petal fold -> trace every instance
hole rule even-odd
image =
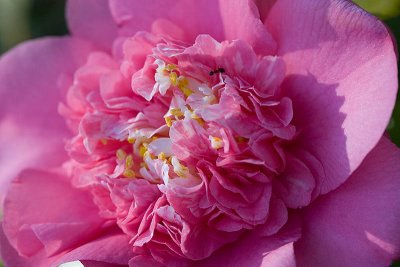
[[[3,262],[4,266],[11,267],[18,267],[45,266],[49,266],[54,259],[53,257],[46,257],[42,254],[38,254],[35,258],[28,259],[20,256],[16,250],[12,247],[4,233],[2,225],[0,225],[0,260]]]
[[[61,254],[65,251],[75,247],[82,243],[97,237],[103,229],[105,221],[98,214],[98,208],[92,201],[90,193],[73,188],[66,177],[56,172],[49,172],[27,169],[20,174],[13,182],[5,200],[3,228],[6,235],[11,245],[17,250],[19,254],[27,257],[31,257],[44,252],[46,258],[54,255]]]
[[[129,243],[129,237],[126,235],[119,232],[121,231],[117,231],[114,233],[112,232],[108,235],[102,237],[91,242],[85,244],[71,251],[64,255],[58,262],[58,264],[78,260],[85,262],[85,266],[107,266],[122,265],[126,266],[129,261],[133,256],[132,247]],[[58,266],[57,264],[54,266]]]

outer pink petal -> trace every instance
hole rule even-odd
[[[113,43],[117,36],[117,27],[111,15],[109,7],[109,0],[68,0],[66,13],[69,29],[73,36],[81,37],[94,43],[99,47],[103,49],[110,50]]]
[[[253,46],[257,52],[270,53],[274,51],[276,45],[269,34],[263,26],[259,18],[258,10],[252,1],[246,0],[237,0],[234,5],[230,0],[206,0],[198,1],[176,0],[153,0],[149,1],[127,0],[110,0],[110,4],[113,16],[118,23],[125,35],[132,35],[138,31],[153,31],[159,33],[164,33],[176,38],[183,38],[189,42],[193,42],[199,34],[208,34],[219,41],[239,39],[243,39]],[[178,30],[180,27],[182,31]]]
[[[343,267],[352,266],[389,266],[393,259],[400,256],[400,150],[384,138],[366,158],[359,168],[355,171],[348,181],[336,190],[323,197],[305,210],[303,220],[304,226],[302,238],[295,245],[295,251],[299,266],[339,266]]]
[[[266,266],[292,267],[296,266],[293,247],[293,242],[299,238],[300,233],[296,219],[293,217],[294,220],[278,233],[272,236],[266,237],[262,236],[257,230],[254,230],[232,244],[218,250],[208,258],[199,262],[197,266],[213,267],[220,266],[230,266],[234,267],[245,266]]]
[[[50,266],[53,261],[54,261],[54,257],[45,257],[43,253],[37,255],[34,259],[30,259],[24,258],[19,256],[17,252],[11,245],[8,240],[3,231],[3,228],[0,224],[0,260],[8,267],[27,267],[38,266],[36,267],[45,266]]]
[[[98,207],[93,203],[90,193],[73,188],[69,183],[68,179],[62,175],[55,173],[27,169],[18,176],[11,185],[4,204],[4,214],[3,229],[12,246],[22,255],[32,257],[44,250],[47,257],[61,253],[66,250],[77,247],[79,245],[97,237],[103,228],[104,220],[98,216]]]
[[[322,162],[326,177],[320,177],[316,195],[330,191],[342,183],[359,165],[363,159],[379,140],[388,122],[395,101],[397,86],[397,73],[396,58],[391,37],[384,25],[375,18],[354,5],[350,1],[340,0],[278,0],[269,12],[266,25],[278,43],[278,54],[282,55],[287,65],[287,73],[288,77],[284,83],[284,93],[293,99],[294,123],[300,132],[298,149],[305,149]]]
[[[129,261],[133,256],[133,250],[132,245],[129,244],[129,238],[127,235],[119,233],[114,233],[85,244],[80,247],[69,252],[61,258],[55,266],[62,263],[78,260],[85,262],[86,261],[90,262],[84,266],[113,266],[110,264],[123,265],[127,265]]]
[[[275,3],[275,2],[279,0],[267,0],[269,1],[263,0],[253,0],[253,2],[255,2],[258,8],[260,13],[260,17],[262,21],[264,21],[268,14],[271,8]]]
[[[148,1],[130,0],[109,0],[112,14],[115,20],[121,28],[124,35],[132,35],[139,31],[151,31],[154,23],[158,20],[169,22],[164,22],[168,28],[164,30],[167,34],[174,36],[179,35],[175,28],[168,25],[171,22],[184,30],[184,36],[186,40],[194,41],[195,37],[201,33],[207,33],[220,41],[223,37],[223,32],[222,23],[220,15],[220,10],[218,6],[218,1],[212,0],[205,0],[196,2],[183,0],[152,0]]]
[[[61,74],[66,81],[73,73],[75,69],[85,61],[91,47],[85,42],[69,38],[48,38],[25,43],[10,51],[0,58],[0,186],[0,203],[9,182],[20,170],[26,167],[37,167],[47,168],[61,163],[65,158],[63,151],[64,139],[69,134],[64,121],[58,114],[57,109],[58,104],[61,100],[60,78]]]
[[[220,11],[225,33],[224,38],[228,40],[232,40],[241,39],[247,42],[253,48],[256,53],[261,53],[265,55],[270,55],[276,52],[276,43],[260,21],[259,12],[253,2],[254,1],[244,0],[236,1],[233,5],[232,0],[219,0]]]
[[[3,226],[5,236],[0,235],[0,244],[2,256],[8,265],[13,266],[57,266],[62,263],[77,260],[93,261],[110,264],[127,264],[129,259],[133,257],[132,247],[129,243],[129,238],[119,230],[104,227],[105,222],[98,214],[98,208],[92,201],[90,192],[82,191],[71,186],[67,178],[59,174],[33,170],[26,170],[13,183],[10,189],[5,202],[5,210]],[[21,254],[29,258],[24,258],[17,254],[14,248]]]

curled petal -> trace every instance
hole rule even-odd
[[[7,195],[5,202],[5,209],[3,225],[4,232],[12,246],[17,249],[20,254],[29,257],[33,257],[44,250],[47,257],[62,253],[64,251],[79,244],[83,241],[87,241],[95,236],[101,231],[104,220],[99,217],[97,208],[94,204],[89,194],[80,190],[72,188],[65,176],[55,173],[27,169],[18,176],[13,182]],[[31,212],[40,208],[42,212]]]

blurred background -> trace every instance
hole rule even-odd
[[[16,44],[25,40],[48,35],[63,35],[67,33],[67,29],[64,17],[64,12],[65,0],[0,0],[0,53],[2,53]]]
[[[0,55],[22,41],[43,36],[54,35],[63,35],[67,34],[67,28],[64,16],[65,0],[0,0]],[[400,39],[400,0],[352,0],[356,3],[371,13],[379,17],[386,23],[393,33],[397,40],[398,48]],[[388,126],[388,132],[395,143],[400,147],[400,93],[397,99],[397,103],[390,123]],[[400,267],[400,262],[392,264],[392,267]]]

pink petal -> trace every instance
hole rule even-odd
[[[134,267],[138,266],[145,267],[164,267],[165,265],[158,262],[152,257],[150,255],[148,256],[142,255],[138,255],[131,259],[129,263],[129,267]]]
[[[110,4],[113,16],[122,29],[124,35],[132,35],[139,31],[143,30],[160,34],[160,26],[166,25],[163,29],[163,33],[179,39],[183,41],[193,42],[198,35],[203,34],[208,34],[219,41],[241,39],[246,41],[253,46],[256,52],[265,53],[271,53],[276,49],[276,44],[260,21],[258,15],[258,11],[256,7],[251,1],[245,0],[237,0],[233,6],[230,0],[205,0],[201,1],[169,0],[144,1],[132,0],[110,0]]]
[[[225,40],[231,40],[240,39],[245,41],[252,46],[255,52],[266,55],[270,55],[276,53],[276,44],[260,20],[257,8],[252,1],[244,0],[236,1],[233,5],[231,0],[220,0],[220,8],[221,16],[225,31]]]
[[[108,2],[110,0],[69,0],[67,3],[67,9],[66,13],[69,28],[73,36],[81,37],[92,42],[102,49],[110,50],[113,43],[117,36],[117,27],[110,13]]]
[[[393,259],[400,256],[400,171],[400,151],[384,137],[377,146],[366,158],[360,166],[346,182],[341,187],[318,200],[304,211],[303,218],[304,228],[302,237],[295,245],[295,251],[299,266],[344,266],[389,266]]]
[[[268,14],[271,8],[275,3],[278,0],[271,0],[267,1],[263,0],[253,0],[253,2],[255,2],[259,10],[261,20],[264,21]]]
[[[287,155],[286,169],[276,181],[274,181],[274,189],[279,195],[285,203],[287,207],[293,208],[297,208],[307,206],[311,201],[312,192],[315,186],[315,182],[312,173],[305,163],[298,159],[290,155]]]
[[[69,134],[64,119],[57,114],[57,107],[61,99],[61,88],[63,84],[60,75],[64,80],[64,85],[72,75],[75,69],[84,62],[91,48],[87,43],[70,38],[48,38],[25,43],[10,51],[0,58],[0,97],[1,101],[0,112],[0,203],[7,188],[9,182],[22,168],[39,166],[43,168],[58,165],[67,157],[63,154],[64,140]]]
[[[5,201],[3,229],[12,246],[22,255],[27,256],[34,256],[44,248],[47,257],[56,254],[92,239],[101,231],[104,220],[99,217],[98,213],[98,209],[93,202],[90,194],[71,187],[66,177],[59,174],[27,169],[21,173],[17,179],[15,179],[11,185]]]
[[[39,254],[33,259],[29,259],[19,256],[17,251],[12,247],[8,240],[3,231],[3,228],[0,224],[0,258],[5,266],[10,267],[20,267],[43,266],[50,266],[53,261],[54,261],[54,257],[46,257],[43,255],[44,253]]]
[[[284,93],[293,100],[294,124],[300,132],[298,149],[305,149],[318,159],[324,167],[326,177],[319,177],[318,193],[326,193],[338,187],[359,165],[368,152],[376,145],[387,125],[395,102],[397,86],[397,73],[396,58],[391,37],[384,25],[375,18],[354,5],[350,1],[338,0],[306,0],[302,1],[290,0],[280,0],[271,8],[265,24],[279,45],[278,52],[286,63],[288,77],[283,86]]]
[[[124,35],[131,36],[140,31],[146,31],[151,32],[152,24],[161,19],[169,21],[180,27],[184,30],[186,40],[193,41],[201,33],[207,33],[211,35],[215,38],[221,40],[223,39],[223,31],[218,2],[214,0],[207,0],[194,2],[182,0],[163,0],[149,1],[127,0],[110,0],[110,5],[112,14],[115,20],[122,29]],[[176,32],[172,31],[177,27],[171,27],[169,32],[165,32],[175,38]]]
[[[254,230],[232,244],[222,248],[206,259],[199,262],[197,266],[268,266],[291,267],[296,266],[295,262],[293,246],[293,241],[297,240],[300,236],[299,225],[297,222],[296,217],[292,217],[294,220],[278,233],[272,236],[266,237],[262,236],[258,231]]]
[[[113,266],[110,264],[122,265],[126,265],[133,256],[132,247],[129,243],[129,237],[124,234],[119,233],[118,232],[107,235],[91,242],[85,244],[71,251],[66,254],[59,260],[55,266],[62,263],[78,260],[85,262],[85,261],[89,261],[94,265],[87,265],[90,266]],[[100,265],[95,265],[93,261],[98,262]]]

